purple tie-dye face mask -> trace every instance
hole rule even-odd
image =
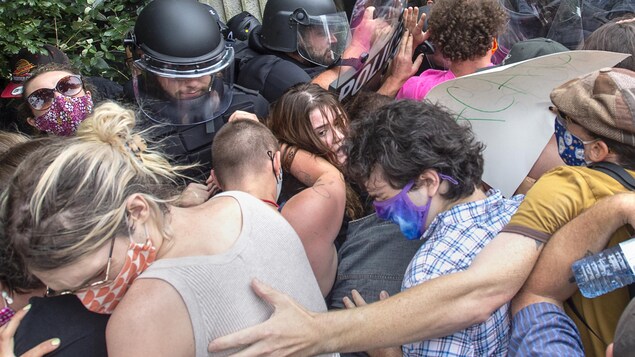
[[[53,134],[60,136],[69,136],[73,135],[82,121],[92,112],[93,104],[91,96],[88,92],[86,95],[77,97],[57,96],[55,97],[51,106],[43,115],[35,118],[35,126],[38,130]]]
[[[384,201],[374,201],[373,203],[378,217],[384,220],[388,220],[399,225],[401,231],[408,240],[417,240],[423,233],[424,229],[422,229],[430,208],[431,198],[429,197],[426,205],[422,207],[415,205],[411,200],[407,194],[415,183],[411,181],[395,196]]]
[[[388,220],[398,225],[403,235],[409,240],[415,240],[420,238],[425,231],[425,224],[430,208],[432,197],[429,197],[425,206],[419,206],[415,205],[407,194],[414,185],[414,181],[410,181],[398,194],[384,201],[374,201],[373,203],[378,217],[384,220]],[[446,180],[455,185],[459,183],[455,179],[447,175],[439,174],[439,177]]]

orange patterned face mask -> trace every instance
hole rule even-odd
[[[123,268],[115,278],[112,283],[107,286],[88,288],[75,293],[87,309],[93,312],[104,314],[111,314],[134,281],[141,273],[147,269],[156,258],[156,248],[152,246],[150,239],[146,240],[145,244],[134,243],[131,238],[131,242],[127,252],[126,259]]]

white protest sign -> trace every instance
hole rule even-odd
[[[569,51],[540,57],[454,79],[440,84],[429,92],[426,99],[439,103],[453,111],[457,116],[457,120],[465,120],[470,122],[477,139],[486,145],[484,156],[485,163],[483,180],[493,187],[500,189],[505,196],[510,197],[530,170],[554,131],[554,116],[548,109],[551,104],[549,95],[552,89],[569,80],[605,67],[611,67],[626,58],[626,54],[598,51]]]

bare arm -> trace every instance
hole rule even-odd
[[[401,346],[395,346],[397,347],[392,347],[375,349],[366,351],[367,354],[371,357],[402,357],[403,355]],[[357,290],[352,290],[351,295],[353,300],[349,299],[347,296],[343,298],[343,302],[346,308],[349,309],[367,305],[365,300]],[[384,300],[388,298],[389,294],[385,291],[380,292],[379,300]]]
[[[485,320],[492,312],[511,299],[522,285],[534,265],[542,246],[534,240],[517,234],[501,233],[484,248],[478,255],[469,269],[430,280],[384,300],[352,310],[343,310],[320,314],[310,313],[300,307],[288,297],[258,283],[254,284],[255,292],[275,306],[273,317],[262,324],[216,340],[210,344],[210,348],[216,351],[239,345],[252,345],[235,356],[305,356],[331,351],[355,351],[392,346],[444,336]]]
[[[288,200],[281,212],[300,237],[317,280],[324,295],[328,294],[334,281],[337,268],[337,258],[335,247],[333,243],[341,227],[346,203],[346,188],[341,172],[325,160],[302,150],[298,150],[291,166],[291,174],[297,178],[304,184],[310,186]]]
[[[635,193],[623,193],[600,200],[593,206],[565,225],[553,235],[546,246],[529,278],[513,301],[512,306],[512,314],[533,303],[548,302],[561,306],[563,301],[567,300],[578,288],[572,278],[571,264],[587,255],[597,253],[605,248],[614,232],[625,224],[635,224]]]
[[[186,306],[175,289],[166,282],[156,279],[137,279],[128,291],[125,297],[117,307],[107,324],[106,338],[109,356],[195,356],[194,336]]]

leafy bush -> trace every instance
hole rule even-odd
[[[102,76],[117,81],[127,80],[128,74],[124,64],[124,55],[123,40],[126,34],[133,25],[139,11],[148,1],[119,0],[0,0],[0,48],[5,49],[0,57],[0,72],[5,79],[10,75],[9,59],[24,46],[32,52],[38,52],[45,43],[56,45],[65,52],[84,75]]]

